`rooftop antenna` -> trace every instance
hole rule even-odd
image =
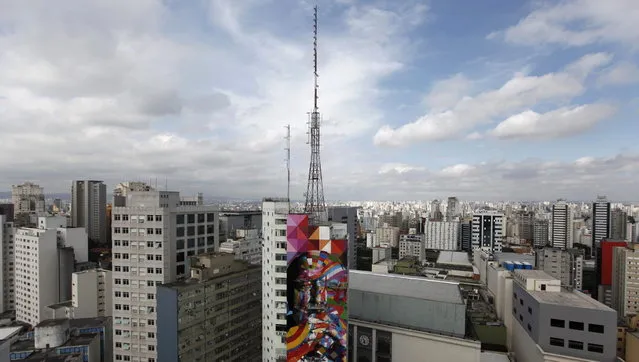
[[[289,213],[290,211],[290,183],[291,177],[290,179],[291,171],[291,139],[290,124],[289,124],[285,126],[287,132],[285,137],[286,141],[286,156],[287,178],[287,198],[289,205]]]
[[[310,115],[309,130],[309,136],[311,147],[311,155],[309,169],[307,189],[305,194],[306,198],[304,210],[314,222],[319,224],[327,219],[326,206],[324,197],[322,175],[320,156],[320,127],[321,119],[318,106],[318,60],[317,43],[318,21],[318,7],[314,6],[313,31],[313,64],[314,88],[313,109]]]

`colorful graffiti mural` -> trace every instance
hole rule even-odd
[[[332,240],[330,226],[310,226],[307,214],[290,214],[287,223],[287,302],[288,306],[287,319],[287,362],[310,361],[346,362],[348,345],[347,302],[348,272],[347,267],[347,239]]]

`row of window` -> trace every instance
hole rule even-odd
[[[115,356],[115,360],[118,361],[131,361],[131,356],[127,355],[116,354]],[[146,362],[156,362],[156,359],[154,358],[150,358],[146,359]]]
[[[129,221],[129,215],[127,214],[114,214],[113,216],[115,221]],[[146,215],[146,221],[152,222],[153,221],[158,221],[158,222],[162,221],[162,215]],[[144,215],[131,215],[131,220],[133,221],[144,222],[145,218]]]
[[[114,227],[113,229],[113,233],[116,234],[129,234],[131,230],[131,234],[136,234],[143,235],[147,234],[151,235],[153,234],[158,235],[162,235],[162,228],[156,228],[138,229],[132,228],[130,231],[128,227]]]
[[[599,344],[589,343],[587,345],[587,350],[590,352],[599,353],[603,354],[604,350],[604,346]],[[568,340],[568,348],[573,349],[580,350],[584,350],[584,342],[572,340]],[[549,341],[550,345],[560,347],[565,347],[565,340],[561,338],[551,337]]]
[[[604,332],[604,326],[599,324],[588,323],[588,332],[603,334]],[[585,327],[585,323],[576,321],[569,321],[568,326],[569,329],[583,331]],[[560,328],[566,328],[566,321],[559,319],[551,318],[550,323],[551,327]]]

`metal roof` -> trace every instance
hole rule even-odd
[[[349,289],[357,290],[375,293],[401,296],[447,303],[460,304],[464,304],[459,288],[459,284],[455,282],[428,279],[420,277],[415,277],[402,275],[384,274],[351,270],[349,273]]]

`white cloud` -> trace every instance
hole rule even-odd
[[[489,133],[493,136],[504,139],[535,138],[542,139],[557,138],[581,133],[590,129],[599,122],[613,115],[616,109],[610,105],[600,104],[591,104],[573,107],[565,107],[542,114],[529,110],[520,113],[512,116],[503,121]]]
[[[374,138],[375,144],[379,146],[399,146],[424,141],[432,141],[449,139],[457,137],[462,133],[482,124],[488,123],[498,117],[504,117],[541,103],[564,103],[585,92],[584,82],[586,77],[596,69],[608,63],[612,58],[608,53],[595,53],[586,55],[559,72],[536,76],[517,74],[511,79],[498,89],[483,92],[473,97],[468,96],[462,97],[449,109],[437,112],[431,112],[410,123],[406,124],[395,129],[387,125],[380,128]]]
[[[599,80],[599,84],[604,85],[620,85],[638,83],[639,81],[639,67],[632,63],[628,62],[622,62],[606,70],[600,77]]]
[[[636,30],[636,22],[639,17],[639,5],[636,0],[577,0],[565,1],[541,2],[542,6],[532,12],[513,26],[503,31],[490,34],[488,38],[503,37],[507,42],[526,45],[555,44],[571,46],[582,46],[595,43],[604,42],[622,43],[627,46],[636,47],[639,42],[639,34]]]
[[[213,0],[194,10],[201,2],[98,0],[87,3],[81,0],[35,1],[0,0],[0,145],[0,173],[6,176],[0,188],[28,179],[39,181],[49,192],[68,190],[71,179],[91,177],[111,184],[127,179],[169,178],[169,186],[189,192],[202,191],[210,195],[258,197],[285,191],[283,124],[292,123],[293,143],[294,194],[302,195],[308,156],[304,118],[312,103],[310,22],[293,15],[288,31],[269,31],[275,20],[265,17],[260,6],[273,6],[272,2]],[[320,16],[320,106],[325,116],[323,132],[325,153],[337,157],[354,152],[352,142],[345,142],[376,126],[382,114],[377,103],[381,80],[404,66],[410,44],[402,39],[403,33],[418,24],[425,10],[417,1],[410,6],[384,7],[341,4],[344,15],[329,22]],[[341,162],[324,158],[325,185],[342,176],[329,166]],[[284,5],[290,13],[309,12],[293,1]],[[337,33],[328,23],[347,29]],[[340,195],[326,193],[329,199]]]
[[[462,74],[458,73],[449,78],[437,82],[432,86],[431,90],[425,99],[425,103],[429,107],[431,112],[444,110],[453,106],[458,102],[458,100],[469,92],[473,83]]]
[[[584,157],[571,161],[549,161],[532,159],[510,162],[486,162],[475,164],[459,164],[445,167],[441,169],[425,169],[409,173],[383,173],[371,178],[362,188],[378,190],[379,199],[391,199],[399,197],[410,200],[441,198],[454,195],[467,200],[551,200],[565,198],[573,200],[591,200],[599,194],[607,195],[611,200],[628,201],[639,201],[639,192],[635,186],[635,181],[639,174],[639,154],[628,154],[609,157]]]

